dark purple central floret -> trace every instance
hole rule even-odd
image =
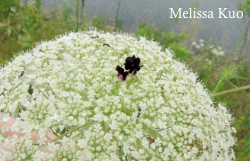
[[[124,68],[120,67],[122,66],[117,65],[116,70],[117,72],[118,70],[118,75],[117,73],[118,78],[121,78],[122,80],[126,80],[126,78],[129,73],[133,73],[134,76],[137,72],[138,71],[139,71],[141,67],[142,67],[144,66],[140,66],[140,60],[139,56],[137,59],[134,54],[132,57],[127,57],[124,64],[125,65],[125,69],[129,71],[125,71]]]
[[[140,63],[141,61],[139,57],[137,59],[134,55],[131,57],[127,57],[126,62],[125,64],[124,62],[125,68],[127,71],[128,69],[130,74],[131,73],[136,74],[138,70],[139,71],[141,68],[142,67],[144,66],[140,65]]]
[[[126,71],[127,70],[129,70],[129,73],[133,73],[134,75],[138,72],[136,71],[139,71],[141,67],[142,67],[144,66],[140,66],[140,60],[139,56],[137,59],[134,54],[132,57],[127,57],[126,59],[126,63],[124,63]]]
[[[126,80],[126,78],[129,73],[126,71],[125,73],[124,70],[121,66],[117,65],[116,69],[118,72],[117,76],[119,77],[117,78],[120,78],[124,80]]]

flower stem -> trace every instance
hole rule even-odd
[[[216,92],[217,92],[218,89],[220,85],[224,80],[224,76],[217,84],[215,88],[212,93],[212,95]]]
[[[211,95],[214,97],[221,95],[223,95],[229,93],[240,91],[248,89],[250,89],[250,84],[249,86],[245,86],[234,89],[227,90],[222,92],[219,92]]]
[[[51,141],[51,142],[55,142],[55,141],[60,139],[67,135],[72,133],[73,132],[78,130],[84,127],[90,126],[94,124],[96,122],[93,121],[89,121],[91,122],[85,123],[85,124],[71,130],[70,130],[67,132],[56,138],[52,140]]]

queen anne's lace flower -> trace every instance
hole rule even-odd
[[[70,33],[59,37],[52,41],[43,42],[32,50],[18,56],[4,67],[0,69],[0,109],[4,114],[3,121],[9,115],[24,120],[26,126],[20,126],[20,123],[16,122],[14,129],[23,131],[23,137],[16,139],[17,137],[0,138],[1,142],[8,146],[12,146],[13,154],[0,149],[0,155],[2,159],[37,160],[43,159],[54,160],[193,160],[230,160],[235,157],[232,148],[236,140],[231,136],[236,130],[231,127],[232,119],[226,108],[219,104],[216,108],[208,93],[197,79],[196,75],[188,70],[184,64],[174,59],[172,52],[168,49],[164,51],[156,42],[149,41],[142,37],[135,37],[130,35],[93,31]],[[125,63],[127,68],[131,64],[133,55],[140,60],[135,69],[130,72],[136,71],[137,75],[129,74],[124,81],[118,81],[116,67]],[[44,136],[36,143],[26,141],[32,138],[30,134],[33,130]],[[44,132],[51,132],[60,137],[49,142],[45,141]],[[53,152],[49,154],[42,150],[46,147]],[[139,62],[144,66],[139,71]],[[131,60],[124,62],[129,56]]]

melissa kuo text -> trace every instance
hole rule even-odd
[[[185,18],[183,19],[190,18],[214,18],[214,14],[213,11],[196,11],[196,8],[189,8],[189,10],[184,11],[183,8],[180,8],[176,11],[175,12],[173,8],[169,8],[170,10],[170,18]],[[244,15],[242,11],[229,11],[228,8],[218,8],[218,18],[243,18]]]

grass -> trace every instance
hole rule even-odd
[[[234,148],[236,153],[237,160],[250,160],[250,133],[250,87],[250,64],[246,57],[234,55],[231,53],[239,53],[238,44],[236,44],[235,49],[230,53],[225,53],[228,57],[221,56],[216,53],[218,46],[211,46],[208,41],[202,44],[197,40],[199,48],[191,45],[190,37],[190,33],[183,32],[177,33],[170,30],[168,32],[147,25],[146,23],[142,22],[136,33],[158,42],[164,48],[170,47],[176,54],[175,56],[182,61],[186,62],[186,65],[193,69],[199,76],[199,78],[209,90],[214,98],[214,102],[227,104],[235,119],[234,124],[237,130],[236,136],[238,141]],[[57,9],[51,12],[45,11],[40,8],[39,0],[33,5],[24,4],[20,5],[18,0],[0,0],[0,64],[4,64],[23,51],[27,51],[36,45],[36,43],[45,40],[49,40],[60,34],[71,31],[83,30],[89,26],[93,26],[99,29],[110,31],[118,30],[122,31],[122,20],[118,18],[114,25],[109,25],[107,20],[94,17],[92,22],[87,21],[87,15],[83,14],[79,15],[80,12],[65,4],[64,5],[65,10]],[[241,41],[246,40],[244,36]],[[193,30],[197,33],[197,28]],[[76,11],[79,14],[76,17]]]

